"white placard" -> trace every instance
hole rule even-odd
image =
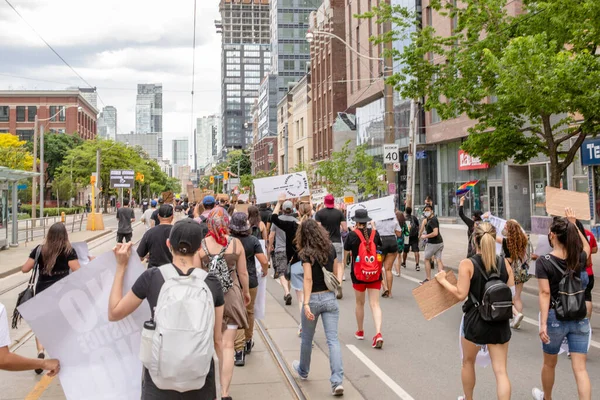
[[[501,218],[488,214],[488,220],[496,229],[496,236],[500,238],[504,238],[501,232],[503,231],[507,221]],[[496,254],[500,255],[503,251],[502,246],[502,244],[498,243],[496,243]]]
[[[255,256],[255,263],[258,281],[258,287],[257,294],[255,299],[254,308],[254,318],[257,320],[262,320],[265,318],[266,298],[267,281],[268,275],[263,277],[261,272],[262,270],[262,266],[257,258]],[[267,255],[265,244],[265,240],[259,240],[265,256]]]
[[[71,243],[72,248],[76,251],[80,265],[81,266],[85,266],[90,263],[89,256],[89,250],[87,242],[73,242],[75,243]]]
[[[350,226],[354,226],[352,219],[357,209],[367,209],[369,216],[374,221],[380,221],[395,218],[395,210],[394,195],[368,201],[360,203],[352,204],[347,206],[347,221]]]
[[[257,204],[272,202],[277,201],[279,197],[282,193],[286,193],[286,199],[297,198],[310,195],[310,191],[306,172],[301,172],[252,180],[254,184]]]
[[[143,323],[150,318],[150,310],[146,301],[131,315],[119,322],[108,322],[108,301],[116,269],[116,260],[112,252],[108,252],[96,258],[86,266],[64,278],[19,307],[19,310],[35,334],[51,356],[60,360],[61,368],[59,377],[67,400],[107,400],[140,399],[141,393],[142,365],[138,358]],[[128,291],[144,269],[135,251],[130,258],[124,281],[124,292]]]
[[[391,164],[400,162],[399,148],[398,144],[384,144],[383,147],[383,160],[384,164]]]
[[[319,188],[321,189],[316,189],[312,190],[311,194],[312,202],[315,204],[320,204],[324,202],[324,199],[328,193],[327,189],[325,188]]]

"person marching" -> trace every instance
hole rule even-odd
[[[585,237],[577,227],[573,210],[566,208],[566,218],[555,217],[550,227],[548,238],[553,250],[549,255],[541,256],[536,260],[536,276],[538,280],[540,313],[539,332],[543,350],[542,389],[533,388],[532,395],[535,400],[551,400],[559,351],[564,339],[567,338],[572,366],[580,400],[591,400],[591,385],[586,365],[590,336],[590,326],[585,303],[585,287],[582,276],[585,271],[590,251],[590,247]]]
[[[301,379],[307,379],[310,369],[313,339],[319,317],[321,317],[329,351],[331,375],[330,379],[332,394],[336,396],[342,396],[344,391],[342,384],[343,378],[343,371],[341,347],[338,337],[339,307],[336,297],[336,293],[328,286],[327,279],[333,278],[327,274],[338,275],[336,269],[342,268],[341,264],[336,263],[337,252],[329,238],[330,234],[314,220],[308,219],[299,226],[296,236],[295,241],[304,271],[304,280],[303,284],[304,296],[303,313],[301,314],[302,328],[300,360],[292,362],[293,367]]]
[[[424,208],[424,214],[425,218],[424,223],[424,229],[426,233],[421,234],[421,238],[428,241],[425,248],[426,279],[420,283],[422,284],[431,280],[432,259],[435,258],[440,273],[444,268],[442,260],[442,253],[444,246],[443,240],[439,230],[439,222],[437,218],[434,214],[433,207],[427,204]]]
[[[464,212],[465,195],[460,198],[459,212],[459,216],[463,222],[467,225],[468,244],[467,259],[475,255],[475,247],[473,243],[473,236],[475,225],[482,222],[482,212],[479,210],[475,210],[472,214],[472,218],[467,217]]]
[[[367,210],[357,209],[352,220],[356,223],[355,228],[350,232],[344,245],[344,249],[351,252],[352,256],[351,277],[356,299],[355,312],[358,329],[354,336],[359,340],[364,340],[364,314],[365,292],[368,291],[369,302],[373,317],[376,335],[373,337],[372,348],[382,349],[383,339],[381,332],[382,320],[382,313],[379,301],[379,293],[381,289],[382,273],[381,267],[382,261],[380,250],[382,243],[378,232],[374,229],[367,228],[367,224],[372,220],[369,216]]]
[[[504,256],[508,260],[512,267],[515,281],[515,295],[513,299],[514,304],[513,309],[513,319],[510,326],[514,329],[519,329],[522,321],[524,317],[523,313],[523,303],[521,297],[524,284],[530,279],[528,261],[529,263],[528,248],[528,238],[519,223],[513,219],[507,221],[502,233],[503,238],[496,237],[496,242],[502,245]]]
[[[31,252],[27,260],[20,270],[24,273],[28,273],[35,268],[38,275],[34,293],[37,295],[51,286],[60,280],[67,277],[69,273],[77,271],[80,267],[77,254],[70,243],[65,225],[59,222],[52,225],[49,229],[46,238],[42,244],[35,247]],[[45,354],[44,348],[36,337],[36,346],[39,359],[45,359]],[[42,373],[43,369],[39,368],[34,370],[38,375]]]
[[[401,229],[401,234],[398,235],[396,239],[398,249],[397,258],[392,271],[393,275],[399,277],[401,276],[401,270],[400,266],[403,265],[404,249],[407,245],[406,241],[409,236],[409,230],[406,221],[405,215],[401,211],[396,210],[396,218]]]
[[[406,220],[410,226],[409,229],[408,239],[408,243],[404,243],[404,248],[402,256],[402,267],[406,269],[406,263],[407,257],[409,252],[412,251],[414,255],[416,264],[415,269],[416,271],[420,271],[419,260],[420,262],[419,243],[419,233],[420,231],[418,218],[412,214],[413,211],[411,207],[406,207]]]
[[[142,261],[148,257],[148,268],[158,267],[172,262],[172,254],[166,242],[170,235],[173,221],[173,208],[169,205],[162,204],[159,210],[158,217],[161,223],[145,232],[137,249],[137,253]]]
[[[403,234],[402,230],[396,217],[395,217],[377,222],[377,230],[382,242],[382,246],[381,248],[383,260],[384,273],[383,290],[382,297],[387,298],[392,296],[393,276],[392,271],[393,265],[397,255],[398,249],[397,236]]]
[[[462,260],[459,266],[458,278],[456,286],[450,283],[446,278],[446,272],[442,270],[435,275],[436,280],[459,300],[467,299],[463,306],[464,313],[461,333],[461,345],[463,356],[461,373],[464,396],[460,396],[458,400],[472,400],[476,380],[475,371],[475,362],[480,346],[487,345],[496,379],[497,399],[502,400],[509,400],[511,395],[511,386],[507,372],[507,364],[508,346],[511,335],[509,322],[512,314],[511,307],[514,290],[514,279],[511,266],[505,258],[496,255],[496,230],[489,222],[477,224],[474,233],[476,255],[470,258]]]

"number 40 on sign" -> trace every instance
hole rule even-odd
[[[396,144],[384,144],[383,147],[383,154],[384,164],[389,164],[398,163],[400,158],[399,153],[399,146]]]

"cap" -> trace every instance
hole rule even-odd
[[[366,223],[371,221],[372,220],[368,215],[368,211],[365,209],[357,209],[353,218],[352,218],[354,222],[361,223]]]
[[[159,204],[164,204],[164,199],[163,198],[159,198],[158,201]]]
[[[158,216],[161,218],[170,218],[173,214],[173,208],[172,206],[167,204],[162,204],[164,205],[161,205],[158,212]]]
[[[155,207],[157,206],[157,202],[156,200],[152,200],[151,203],[151,207]]]
[[[327,194],[324,199],[324,203],[327,208],[334,208],[335,199],[333,195],[331,194]]]
[[[201,245],[202,238],[202,229],[199,223],[191,219],[187,218],[179,221],[172,227],[169,238],[170,243],[174,251],[186,255],[193,255],[198,251]]]
[[[209,195],[204,197],[202,202],[204,206],[205,205],[210,205],[215,204],[215,198],[213,196]]]
[[[248,218],[246,214],[242,212],[236,212],[232,215],[229,227],[231,231],[240,232],[245,232],[250,229],[250,225],[248,222]]]
[[[293,204],[290,200],[286,200],[283,204],[282,206],[283,210],[293,210]]]

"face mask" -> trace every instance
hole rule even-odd
[[[553,244],[551,240],[551,233],[548,233],[548,241],[551,247],[553,248]]]
[[[427,219],[428,218],[431,216],[431,212],[430,211],[426,211],[425,213],[424,211],[424,215]]]

